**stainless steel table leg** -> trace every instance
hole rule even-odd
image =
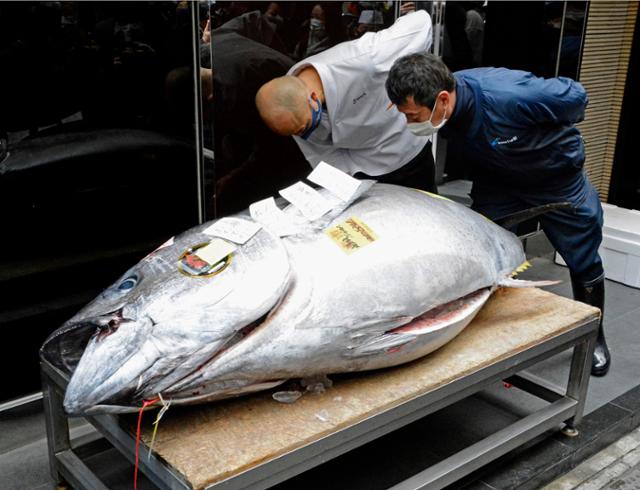
[[[582,419],[587,393],[591,370],[591,365],[593,353],[595,346],[597,331],[595,331],[593,335],[588,338],[574,347],[567,389],[567,396],[577,401],[576,414],[566,422],[566,426],[563,431],[566,435],[571,436],[577,435],[577,427]]]
[[[63,405],[64,394],[60,388],[51,379],[41,367],[41,379],[43,391],[44,412],[46,425],[48,450],[50,470],[54,485],[62,486],[66,486],[66,482],[59,471],[56,454],[71,449],[69,434],[68,420],[64,412]]]

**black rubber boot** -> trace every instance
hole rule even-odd
[[[572,277],[572,287],[575,300],[600,308],[604,316],[604,301],[605,295],[604,278],[592,285],[586,287]],[[592,360],[592,365],[591,374],[594,376],[605,376],[609,370],[611,362],[611,357],[604,334],[603,323],[603,315],[600,320],[600,324],[594,352]]]

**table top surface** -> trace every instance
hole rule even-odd
[[[401,366],[375,371],[336,376],[332,387],[322,394],[308,393],[291,405],[273,401],[271,394],[279,388],[254,395],[197,406],[170,409],[159,424],[153,451],[184,477],[196,489],[202,488],[296,449],[470,374],[598,318],[599,309],[538,289],[498,289],[467,328],[449,343],[425,357]],[[143,443],[150,444],[155,412],[145,413],[142,434]]]

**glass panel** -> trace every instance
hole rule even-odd
[[[45,337],[129,267],[166,239],[197,222],[195,127],[192,14],[189,2],[4,2],[0,4],[0,104],[0,137],[6,147],[0,157],[0,205],[4,233],[0,246],[0,329],[13,338],[0,347],[0,371],[15,372],[11,359],[19,359],[21,375],[4,380],[0,400],[39,390],[38,349]]]
[[[584,1],[568,1],[566,6],[562,31],[562,40],[560,48],[560,58],[557,75],[571,78],[577,80],[579,76],[586,16],[588,6],[588,2]]]
[[[640,112],[640,94],[637,88],[640,84],[640,15],[637,15],[632,43],[629,63],[619,126],[608,202],[629,209],[640,210],[640,167],[638,161],[636,141],[637,137],[637,119]]]
[[[346,40],[357,38],[366,32],[380,30],[394,22],[396,4],[389,2],[216,2],[211,9],[211,45],[213,65],[213,98],[205,113],[214,129],[215,187],[207,189],[207,217],[222,216],[244,209],[252,202],[270,196],[277,195],[277,191],[306,176],[311,170],[292,137],[279,137],[264,125],[255,107],[255,96],[258,89],[273,78],[285,75],[295,62]]]
[[[446,3],[445,18],[445,37],[443,59],[453,71],[480,66],[492,66],[529,71],[539,76],[548,77],[556,76],[561,31],[565,5],[564,1],[490,1],[486,2],[478,1],[458,1]],[[457,148],[447,148],[440,144],[439,154],[438,161],[445,161],[442,179],[446,181],[469,178],[469,173],[463,156]],[[576,2],[576,8],[571,9],[574,21],[569,32],[574,33],[579,31],[579,3],[583,10],[585,2]],[[559,62],[563,70],[568,70],[570,65],[577,66],[572,53],[567,47],[566,57]],[[573,46],[577,41],[568,38],[567,46]]]
[[[485,13],[483,2],[468,1],[454,2],[448,1],[445,5],[444,23],[445,23],[442,59],[452,71],[475,67],[482,65],[482,55],[484,39]]]

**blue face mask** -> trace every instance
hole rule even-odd
[[[312,119],[311,123],[308,128],[304,132],[304,133],[300,135],[301,138],[306,140],[318,126],[320,124],[322,112],[322,108],[319,102],[317,100],[316,102],[318,109],[314,109],[313,99],[309,95],[308,97],[310,106],[312,113]]]

